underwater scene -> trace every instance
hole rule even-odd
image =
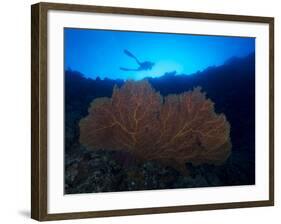
[[[219,36],[149,32],[64,28],[64,178],[64,194],[110,192],[228,186],[255,185],[255,38],[249,37]]]

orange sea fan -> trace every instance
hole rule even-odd
[[[230,129],[230,125],[223,114],[216,114],[214,110],[214,104],[210,99],[206,99],[205,94],[201,92],[201,88],[197,87],[193,91],[189,91],[178,95],[169,95],[163,99],[161,95],[155,92],[148,81],[127,81],[120,89],[115,87],[113,91],[112,98],[100,98],[96,99],[91,103],[88,116],[84,118],[80,121],[80,142],[88,148],[93,150],[102,149],[126,151],[144,160],[157,160],[166,163],[171,164],[175,167],[182,167],[187,161],[197,165],[204,163],[215,164],[220,164],[226,160],[231,152]]]

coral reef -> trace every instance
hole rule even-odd
[[[94,150],[104,149],[109,150],[126,151],[145,161],[152,160],[156,160],[172,166],[180,171],[184,170],[185,163],[189,162],[194,165],[207,164],[219,165],[227,159],[231,151],[230,130],[230,125],[223,114],[216,114],[214,110],[214,103],[201,92],[201,88],[197,87],[190,91],[177,95],[169,95],[164,98],[152,88],[147,81],[128,81],[120,88],[114,87],[112,98],[98,98],[93,101],[90,106],[88,116],[80,120],[80,143],[89,149]]]
[[[80,145],[72,154],[67,154],[65,168],[65,194],[86,193],[131,191],[142,190],[169,189],[188,188],[203,187],[226,186],[249,185],[255,182],[247,176],[248,169],[250,165],[245,155],[247,151],[238,152],[233,150],[231,155],[223,165],[219,166],[205,164],[194,166],[190,163],[186,164],[189,175],[177,172],[173,167],[163,166],[156,161],[144,161],[140,163],[131,163],[127,166],[115,157],[120,154],[120,151],[98,150],[88,150]],[[244,165],[242,168],[241,163]]]

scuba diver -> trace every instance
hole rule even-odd
[[[140,62],[132,53],[125,49],[124,52],[126,55],[132,58],[137,62],[139,66],[138,68],[132,69],[128,68],[120,67],[120,70],[127,71],[140,71],[151,70],[152,68],[155,64],[155,63],[148,61]]]

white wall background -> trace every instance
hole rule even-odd
[[[19,224],[37,223],[29,218],[30,214],[30,5],[37,2],[29,0],[1,1],[0,24],[0,100],[1,105],[0,114],[0,153],[0,223],[12,223]],[[280,223],[281,216],[280,191],[281,179],[280,166],[281,132],[281,122],[280,117],[281,109],[280,69],[280,60],[281,46],[279,41],[281,37],[281,25],[280,4],[278,0],[176,0],[169,1],[153,0],[148,1],[142,0],[75,0],[55,1],[60,2],[102,5],[176,10],[210,12],[218,13],[265,16],[275,16],[275,22],[275,100],[275,122],[276,140],[275,144],[276,196],[276,206],[272,207],[224,210],[170,214],[120,217],[63,221],[51,223],[94,223],[100,224],[135,223],[186,223],[203,224],[214,223],[218,224],[225,223],[231,224],[244,223]]]

